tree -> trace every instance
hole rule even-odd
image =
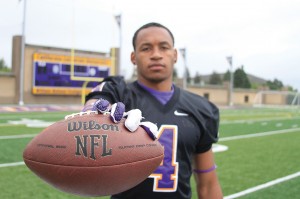
[[[222,81],[220,75],[215,72],[214,71],[210,77],[209,82],[209,84],[217,85],[221,85],[222,83]]]
[[[236,69],[236,71],[234,73],[234,88],[251,88],[251,85],[246,73],[245,74],[244,70],[242,65],[241,68]]]
[[[199,73],[197,71],[196,74],[194,78],[194,83],[196,84],[200,84],[201,82],[201,77]]]
[[[280,89],[284,86],[282,82],[279,80],[275,78],[273,81],[268,80],[267,82],[267,86],[272,90],[282,90]]]
[[[186,66],[185,70],[186,74],[186,79],[187,83],[191,83],[191,79],[189,70]]]
[[[3,58],[1,58],[0,61],[0,72],[10,72],[11,70],[6,64]]]
[[[228,81],[229,83],[230,79],[230,72],[231,71],[227,70],[223,77],[223,81]]]
[[[174,67],[173,74],[173,80],[176,80],[178,77],[177,69]]]

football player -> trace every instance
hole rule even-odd
[[[101,112],[110,110],[113,122],[117,122],[123,117],[127,117],[125,124],[128,129],[134,132],[138,125],[142,125],[153,139],[157,138],[164,147],[164,158],[160,166],[144,181],[135,187],[126,191],[112,196],[111,199],[132,199],[136,198],[141,199],[190,199],[192,195],[190,181],[191,177],[194,173],[198,198],[217,199],[222,198],[222,193],[220,185],[218,181],[212,149],[212,144],[218,141],[219,111],[217,107],[206,99],[200,96],[177,87],[172,81],[174,66],[177,60],[177,51],[174,47],[174,37],[170,30],[166,27],[158,23],[148,23],[141,27],[135,32],[132,42],[134,51],[131,54],[131,62],[136,65],[137,75],[137,81],[130,83],[126,83],[122,77],[118,76],[106,78],[86,96],[86,102],[84,110],[96,109]],[[144,119],[152,122],[143,122]]]

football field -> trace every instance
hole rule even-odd
[[[217,171],[224,195],[224,198],[263,199],[291,199],[300,198],[300,107],[283,109],[275,108],[255,108],[221,109],[220,138],[218,143],[213,149],[226,148],[226,151],[215,152],[215,160],[218,167]],[[51,198],[55,199],[74,198],[82,198],[61,192],[53,188],[42,181],[31,172],[24,164],[22,160],[22,153],[28,142],[46,126],[56,121],[63,119],[65,115],[72,113],[70,112],[16,112],[0,113],[0,199],[26,199],[33,198],[40,199]],[[192,178],[193,198],[196,198],[195,185]]]

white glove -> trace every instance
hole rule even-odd
[[[142,112],[138,109],[133,109],[129,111],[124,114],[125,118],[127,115],[127,118],[124,123],[126,127],[129,131],[134,132],[139,126],[141,122],[139,122],[143,119],[142,114]]]
[[[111,119],[114,123],[118,123],[123,119],[121,118],[126,118],[125,122],[124,123],[125,127],[131,132],[133,132],[137,130],[140,125],[154,141],[157,137],[158,132],[157,127],[154,123],[150,122],[141,122],[141,120],[145,118],[142,117],[142,112],[138,109],[133,109],[127,112],[125,112],[125,106],[122,102],[118,102],[114,104],[113,104],[110,109],[110,104],[107,100],[103,99],[100,99],[95,102],[93,106],[93,110],[96,110],[102,114],[110,111],[110,115]]]

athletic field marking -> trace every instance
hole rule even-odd
[[[228,141],[242,139],[257,137],[272,135],[277,134],[289,133],[291,132],[300,131],[300,128],[295,128],[291,129],[286,129],[282,130],[272,131],[265,132],[252,134],[242,135],[227,137],[218,139],[220,140],[218,141]]]
[[[264,126],[268,124],[268,122],[262,122],[261,125]]]
[[[5,167],[18,166],[26,164],[22,161],[22,162],[7,163],[0,164],[0,169],[1,167]]]
[[[15,139],[24,138],[28,138],[36,136],[38,134],[24,134],[22,135],[18,135],[4,136],[0,136],[0,140],[3,139]]]
[[[64,119],[64,115],[63,118],[61,113],[56,113],[58,114],[44,115],[34,115],[31,117],[40,118],[48,118],[46,119],[59,118]],[[20,118],[20,115],[1,115],[0,118],[1,119],[3,120],[16,119]],[[26,117],[26,115],[25,115],[21,117]],[[30,115],[30,113],[27,114]],[[19,114],[18,112],[17,114]]]
[[[239,120],[232,120],[234,121],[228,120],[221,120],[220,124],[233,124],[246,123],[253,122],[251,123],[256,122],[263,122],[274,121],[291,120],[296,120],[300,119],[300,117],[286,118],[288,117],[278,117],[274,118],[267,118],[253,119],[249,120],[251,119]]]
[[[8,120],[8,124],[23,125],[21,124],[28,126],[26,127],[41,128],[45,128],[53,124],[55,122],[52,122],[40,120],[34,119],[22,118],[18,120]]]
[[[245,190],[228,196],[224,197],[224,199],[234,199],[245,195],[248,194],[255,192],[259,190],[267,188],[276,184],[278,184],[282,182],[287,181],[300,176],[300,172],[298,172],[281,178],[276,179],[272,181],[268,182],[264,184],[259,185]]]
[[[222,152],[228,150],[228,147],[224,145],[218,144],[213,144],[212,149],[212,150],[214,153],[218,152]]]

